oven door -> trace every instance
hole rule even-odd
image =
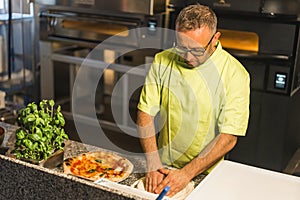
[[[76,13],[58,12],[43,12],[40,14],[41,32],[41,40],[62,40],[66,41],[68,40],[80,42],[87,42],[98,43],[103,41],[109,37],[114,36],[116,37],[111,41],[115,44],[119,44],[131,46],[138,47],[138,42],[141,37],[141,34],[138,30],[134,31],[129,31],[129,30],[137,28],[141,26],[143,22],[139,19],[131,18],[123,18],[110,16],[92,15],[85,15]]]

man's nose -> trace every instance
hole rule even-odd
[[[185,53],[185,59],[188,60],[189,60],[193,57],[195,56],[189,51]]]

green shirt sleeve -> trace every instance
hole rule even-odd
[[[244,136],[246,133],[248,122],[249,115],[250,91],[250,80],[248,72],[234,59],[231,59],[232,66],[238,66],[233,69],[229,67],[228,70],[227,75],[224,79],[225,97],[225,103],[222,109],[219,122],[218,123],[220,133],[225,133],[232,134],[240,136]]]
[[[160,108],[160,98],[161,100],[160,93],[161,89],[159,81],[158,71],[159,68],[159,64],[157,60],[157,56],[156,55],[152,64],[146,77],[144,87],[143,85],[142,91],[140,95],[140,99],[138,105],[138,109],[152,116],[155,116],[158,112]]]

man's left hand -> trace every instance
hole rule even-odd
[[[158,170],[167,177],[164,178],[164,179],[158,186],[155,190],[155,193],[159,194],[160,193],[161,193],[163,189],[167,186],[171,187],[170,188],[169,192],[166,195],[171,197],[186,187],[190,181],[191,180],[188,175],[183,169],[173,169],[175,170],[162,168]]]

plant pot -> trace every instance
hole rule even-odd
[[[20,158],[20,160],[34,164],[51,169],[52,169],[58,166],[63,163],[64,150],[57,150],[48,158],[44,160],[39,161],[32,159]]]

